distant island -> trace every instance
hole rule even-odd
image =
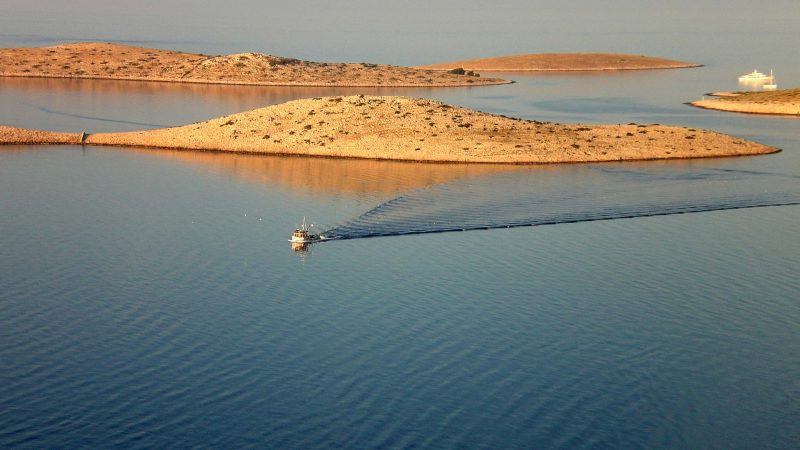
[[[725,111],[746,113],[784,115],[800,115],[800,88],[769,91],[732,93],[734,92],[721,92],[710,94],[717,98],[699,100],[690,103],[691,105],[702,108],[713,109]]]
[[[298,100],[179,127],[133,132],[88,134],[76,133],[55,133],[0,126],[0,144],[89,144],[272,154],[437,162],[531,163],[559,163],[716,157],[774,153],[779,149],[711,131],[653,124],[601,125],[569,125],[518,119],[471,110],[426,99],[389,96],[367,96],[359,95]]]
[[[610,53],[542,53],[504,56],[456,61],[419,66],[417,68],[443,71],[456,70],[499,72],[508,71],[584,71],[666,69],[699,67],[699,64],[671,60],[660,58],[638,55]]]
[[[283,86],[417,87],[422,86],[438,87],[492,85],[511,83],[505,80],[481,77],[477,74],[452,73],[380,64],[360,63],[322,63],[256,53],[243,53],[219,56],[213,56],[108,43],[85,42],[36,48],[0,48],[0,76],[14,77],[80,78],[172,82]]]

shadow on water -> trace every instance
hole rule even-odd
[[[714,168],[702,165],[625,168],[603,165],[595,165],[573,170],[572,174],[540,172],[534,173],[516,172],[504,173],[441,184],[399,196],[383,203],[357,217],[342,223],[323,233],[329,239],[347,239],[470,230],[558,224],[759,207],[800,205],[800,186],[797,175]]]
[[[622,97],[582,97],[578,98],[573,98],[531,101],[530,107],[548,111],[562,113],[585,114],[660,114],[665,116],[675,113],[675,108],[653,106],[653,105],[630,98]]]

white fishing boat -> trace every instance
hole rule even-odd
[[[313,226],[313,224],[308,224],[304,216],[302,222],[299,227],[295,229],[289,241],[294,244],[306,244],[318,241],[323,239],[322,237],[316,234],[311,233],[310,230]]]
[[[755,68],[754,71],[751,73],[743,75],[738,78],[739,82],[744,82],[742,83],[751,82],[771,82],[774,80],[774,76],[772,70],[771,70],[769,75],[759,72]]]

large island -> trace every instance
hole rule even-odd
[[[464,60],[420,66],[417,68],[447,71],[461,69],[471,71],[486,71],[493,72],[516,71],[584,71],[633,70],[684,68],[698,67],[698,64],[640,55],[612,53],[544,53],[540,54],[526,54]]]
[[[87,42],[36,48],[0,48],[0,76],[14,77],[80,78],[172,82],[285,86],[356,86],[363,87],[470,86],[504,84],[510,81],[493,78],[483,78],[475,74],[468,75],[380,64],[360,63],[323,63],[257,53],[244,53],[215,56],[107,43]]]
[[[54,133],[10,127],[0,127],[0,144],[61,144],[70,143],[290,155],[438,162],[524,163],[560,163],[714,157],[765,154],[779,151],[772,147],[711,131],[653,124],[601,125],[570,125],[518,119],[486,113],[419,98],[359,95],[298,100],[179,127],[133,132],[88,134],[78,133]]]

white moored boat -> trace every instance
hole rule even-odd
[[[771,70],[769,75],[759,72],[755,68],[754,71],[751,73],[740,76],[738,79],[741,82],[771,82],[774,80],[774,76],[772,70]]]

